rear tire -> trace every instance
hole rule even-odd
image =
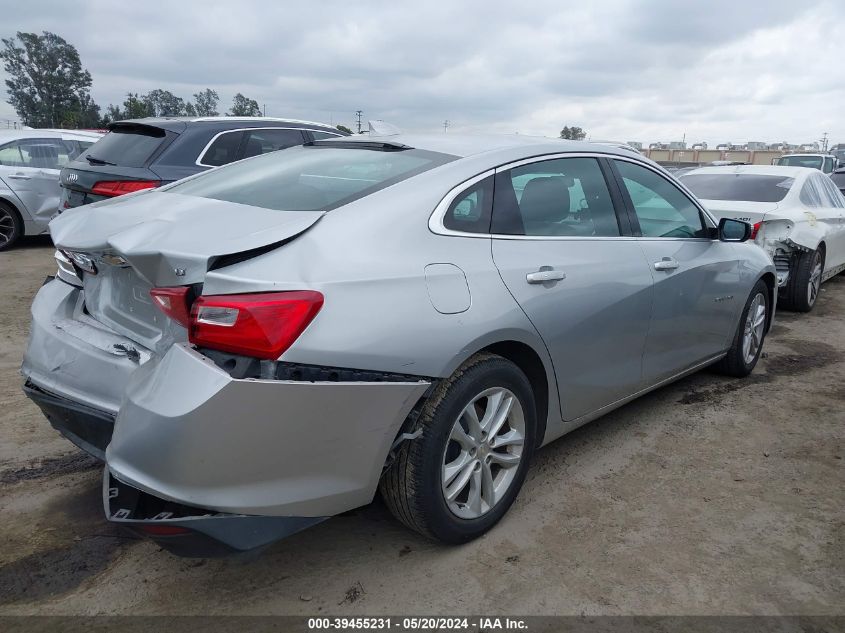
[[[726,356],[715,365],[715,369],[720,373],[736,377],[745,377],[752,372],[758,361],[763,347],[770,310],[769,289],[763,280],[758,280],[751,292],[742,311],[739,323],[731,346]]]
[[[818,298],[821,284],[821,278],[824,268],[824,255],[822,249],[800,253],[795,262],[794,269],[791,273],[787,285],[779,299],[781,306],[788,310],[799,312],[808,312],[812,310]]]
[[[0,251],[8,250],[14,246],[23,234],[23,222],[17,210],[9,204],[4,202],[0,202]]]
[[[479,537],[495,525],[507,511],[521,489],[536,443],[536,409],[531,385],[523,372],[512,362],[493,354],[483,353],[473,357],[439,385],[422,408],[418,424],[422,429],[422,435],[401,445],[393,462],[380,481],[380,491],[390,511],[408,527],[430,538],[453,544],[463,543]],[[497,428],[496,420],[504,420]]]

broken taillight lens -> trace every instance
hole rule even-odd
[[[189,336],[191,343],[198,346],[268,360],[275,360],[299,337],[321,309],[324,301],[323,295],[315,291],[288,291],[282,292],[230,295],[199,296],[191,306]]]
[[[154,288],[149,291],[156,306],[160,309],[168,316],[186,328],[190,328],[190,288],[186,286],[181,286],[177,287],[172,287]]]
[[[91,190],[91,194],[110,197],[120,196],[138,191],[157,187],[161,184],[160,181],[144,180],[132,180],[124,181],[117,180],[113,181],[99,181],[94,184]]]

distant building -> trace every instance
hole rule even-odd
[[[643,146],[641,142],[635,141],[627,141],[627,145],[628,145],[639,151],[643,150]]]
[[[692,150],[707,150],[709,145],[705,142],[700,142],[698,143],[694,143],[691,147]]]
[[[684,141],[674,141],[669,143],[668,148],[672,150],[683,150],[687,149],[686,144]]]
[[[750,150],[767,150],[767,143],[759,141],[750,141],[746,144],[745,149]]]

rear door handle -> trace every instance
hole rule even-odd
[[[665,271],[674,270],[678,268],[679,264],[677,260],[665,256],[662,260],[654,263],[654,269],[658,271]]]
[[[31,177],[24,174],[12,174],[8,176],[8,178],[13,179],[27,180],[31,179]]]
[[[529,284],[538,284],[551,281],[558,281],[566,278],[566,273],[562,271],[550,270],[539,270],[539,271],[526,274],[526,279]]]

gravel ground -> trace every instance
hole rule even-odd
[[[35,239],[0,257],[0,590],[0,614],[400,614],[404,613],[481,614],[842,614],[845,603],[845,343],[845,276],[828,282],[812,315],[779,314],[760,365],[748,380],[732,380],[705,371],[653,393],[540,450],[521,495],[501,524],[484,538],[457,548],[430,543],[397,525],[380,502],[336,518],[248,557],[210,560],[179,559],[106,523],[101,512],[99,466],[57,435],[21,391],[18,370],[28,331],[30,301],[45,276],[55,271],[49,240]]]

